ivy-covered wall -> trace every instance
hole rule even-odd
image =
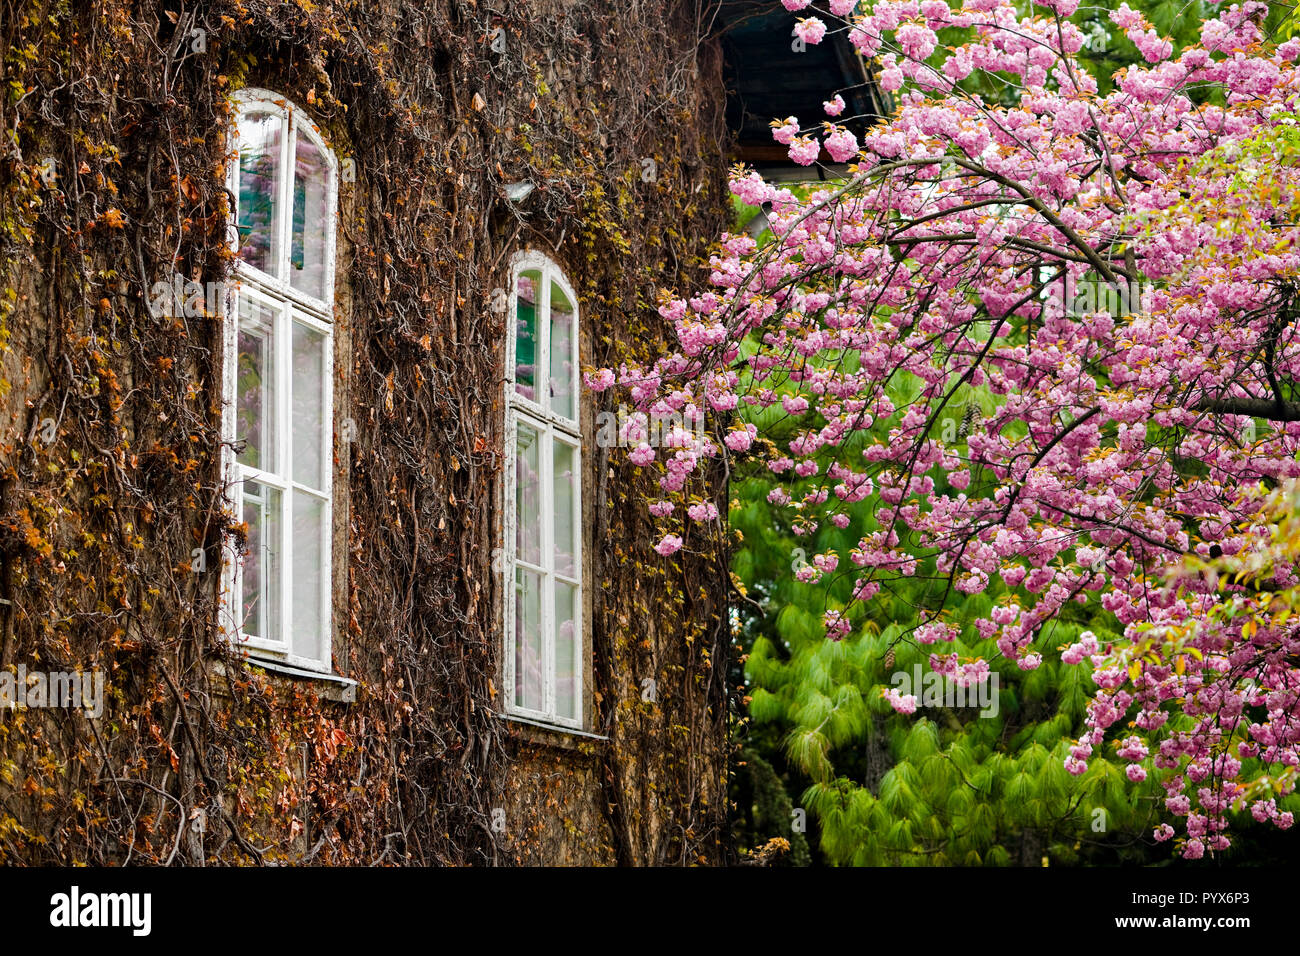
[[[490,561],[501,532],[504,316],[491,307],[514,252],[531,245],[559,261],[582,298],[584,363],[601,367],[652,349],[666,332],[655,311],[657,288],[689,283],[724,215],[721,63],[695,0],[663,4],[601,0],[238,2],[0,0],[0,467],[0,620],[0,668],[103,670],[109,699],[101,717],[37,708],[0,713],[0,864],[309,862],[314,864],[713,863],[725,854],[725,563],[718,541],[692,540],[670,560],[649,549],[661,533],[642,505],[653,479],[587,441],[585,467],[590,575],[593,737],[568,737],[500,719],[501,588]],[[334,670],[360,682],[355,703],[324,699],[320,683],[272,676],[243,662],[217,630],[220,558],[245,532],[226,509],[220,470],[222,326],[216,315],[157,319],[147,310],[148,289],[175,274],[205,283],[228,276],[226,169],[230,93],[246,85],[273,89],[308,110],[356,175],[340,192],[337,417],[356,426],[334,440],[344,515],[336,561]],[[537,188],[515,204],[502,187],[526,180]],[[588,395],[588,438],[598,409]]]

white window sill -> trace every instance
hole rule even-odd
[[[245,656],[248,664],[278,675],[298,679],[312,680],[322,684],[321,696],[328,700],[349,703],[355,702],[358,682],[353,679],[330,673],[308,670],[265,658],[255,656],[250,653]]]
[[[609,741],[609,737],[600,735],[560,724],[555,724],[517,715],[506,713],[497,713],[494,715],[503,720],[521,724],[559,734],[563,734],[598,741]]]

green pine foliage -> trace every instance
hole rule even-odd
[[[918,646],[907,633],[917,621],[915,607],[936,597],[922,567],[915,581],[852,608],[854,631],[842,642],[827,641],[822,623],[827,597],[820,588],[794,580],[790,565],[831,550],[842,556],[830,593],[831,606],[847,607],[855,573],[847,557],[861,535],[875,528],[867,504],[850,506],[851,522],[844,530],[828,525],[809,538],[797,536],[765,499],[775,480],[754,474],[734,483],[730,522],[744,538],[733,559],[733,571],[752,602],[741,603],[741,642],[748,655],[744,670],[751,724],[749,749],[785,769],[793,800],[816,823],[820,861],[841,865],[985,865],[1145,861],[1160,792],[1154,785],[1128,786],[1121,761],[1094,760],[1085,776],[1073,779],[1062,765],[1094,688],[1082,668],[1060,665],[1058,649],[1090,627],[1101,639],[1114,638],[1107,615],[1088,604],[1046,630],[1038,648],[1046,663],[1029,674],[998,661],[995,643],[982,640],[970,622],[991,612],[998,591],[949,601],[967,626],[953,645]],[[913,716],[897,715],[880,696],[896,675],[927,671],[930,651],[987,656],[998,675],[997,715],[982,717],[977,707],[923,707]]]

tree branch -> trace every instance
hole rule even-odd
[[[1300,421],[1300,402],[1244,397],[1231,397],[1216,399],[1203,399],[1192,406],[1191,410],[1226,415],[1243,415],[1275,422],[1285,422]]]

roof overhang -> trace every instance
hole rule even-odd
[[[751,165],[770,178],[827,178],[842,170],[798,167],[789,160],[786,148],[772,139],[771,120],[796,115],[805,130],[817,128],[827,119],[821,104],[838,93],[845,99],[846,110],[835,122],[845,125],[860,136],[888,113],[888,103],[879,89],[871,68],[849,42],[847,29],[831,27],[822,43],[797,50],[793,30],[799,16],[786,10],[778,0],[721,0],[716,22],[724,56],[724,75],[727,91],[727,124],[735,139],[734,159]],[[821,163],[832,166],[830,157],[823,151]]]

